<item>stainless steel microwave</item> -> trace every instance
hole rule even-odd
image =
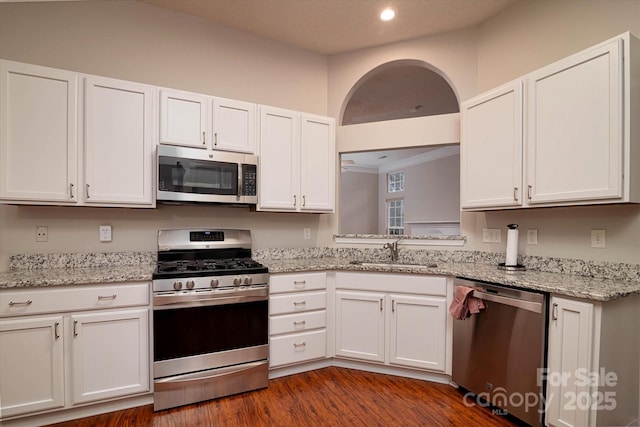
[[[257,168],[258,156],[239,153],[205,150],[193,148],[164,145],[159,145],[157,153],[158,174],[157,201],[247,204],[257,204]]]

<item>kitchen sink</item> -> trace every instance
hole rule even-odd
[[[436,268],[438,264],[432,263],[425,263],[419,264],[392,262],[374,262],[356,261],[352,261],[351,264],[355,265],[359,265],[365,267],[378,267],[401,268],[411,269],[418,268]]]

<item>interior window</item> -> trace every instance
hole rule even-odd
[[[404,191],[404,172],[396,172],[388,174],[388,192],[391,193]]]
[[[404,235],[404,199],[400,198],[401,199],[394,199],[387,201],[387,234],[394,235]]]

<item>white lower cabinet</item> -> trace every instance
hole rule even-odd
[[[73,333],[72,371],[73,383],[73,403],[83,403],[131,394],[149,390],[149,372],[148,325],[149,311],[146,307],[137,309],[77,314],[69,316]]]
[[[393,294],[389,296],[391,301],[389,356],[389,362],[393,364],[413,367],[437,371],[444,371],[446,366],[446,332],[447,310],[446,298],[440,297],[430,297],[410,295],[401,295]]]
[[[34,288],[22,291],[0,291],[0,420],[61,409],[70,409],[79,405],[150,392],[149,345],[149,283],[131,283],[119,285],[70,286],[53,289]]]
[[[336,290],[336,329],[335,333],[336,345],[335,349],[336,356],[342,356],[369,361],[384,362],[385,358],[385,312],[384,308],[386,297],[383,293],[346,291]]]
[[[640,339],[637,332],[637,326],[640,322],[640,297],[635,296],[604,302],[579,300],[563,297],[552,296],[550,302],[548,342],[548,352],[546,410],[546,425],[554,427],[632,425],[637,422],[640,411],[640,364]]]
[[[447,279],[442,277],[402,274],[338,272],[336,276],[335,319],[335,356],[381,363],[388,365],[423,369],[436,372],[449,373],[449,364],[446,359],[450,357],[451,330],[447,312]]]
[[[309,273],[271,274],[270,281],[269,320],[270,342],[270,369],[325,358],[327,354],[326,307],[326,273],[322,272]]]
[[[32,316],[25,318],[0,319],[0,414],[5,417],[64,407],[64,384],[63,333],[63,317],[55,314],[50,316]]]

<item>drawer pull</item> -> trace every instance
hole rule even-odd
[[[110,295],[104,296],[100,295],[98,296],[98,300],[113,300],[118,296],[115,294]]]
[[[74,337],[76,337],[78,336],[77,327],[78,321],[76,320],[74,320],[73,325],[73,333]]]
[[[306,342],[303,341],[302,343],[294,343],[293,345],[295,349],[299,348],[303,347],[302,348],[306,346]]]
[[[302,326],[306,325],[306,321],[294,321],[293,323],[295,327],[300,326]]]
[[[32,300],[29,300],[25,301],[17,301],[19,302],[11,301],[9,302],[9,306],[16,306],[27,305],[27,306],[32,304],[33,301]]]
[[[293,281],[294,287],[299,288],[304,288],[306,284],[306,281],[302,280],[304,281]]]
[[[306,301],[296,302],[294,300],[293,305],[297,307],[300,306],[304,306],[306,305]]]
[[[54,329],[54,335],[56,340],[60,338],[59,332],[58,327],[59,329],[59,322],[55,322]]]

